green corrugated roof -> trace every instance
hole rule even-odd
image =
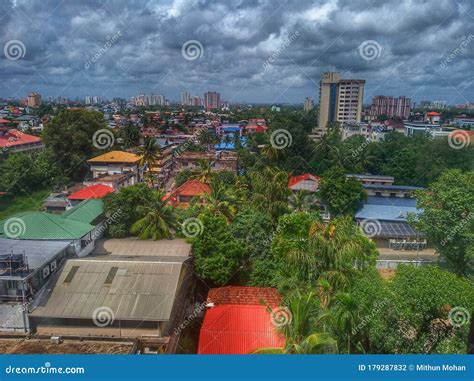
[[[94,226],[87,223],[72,219],[65,218],[61,216],[45,212],[26,212],[19,213],[5,220],[0,221],[0,237],[4,238],[27,239],[52,240],[60,240],[79,239],[95,228]]]
[[[91,223],[99,216],[103,213],[103,201],[100,199],[88,199],[83,201],[74,207],[68,210],[62,214],[62,217],[72,220],[74,220],[86,223]]]

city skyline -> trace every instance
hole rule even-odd
[[[449,104],[461,104],[474,100],[472,78],[467,74],[474,61],[471,45],[474,35],[466,33],[474,15],[473,5],[468,2],[441,1],[434,7],[430,4],[413,4],[407,1],[394,4],[337,1],[309,2],[260,2],[242,1],[220,4],[186,1],[148,2],[139,7],[122,2],[76,3],[64,8],[51,2],[13,1],[4,5],[5,13],[0,24],[2,55],[0,62],[0,97],[22,97],[33,91],[48,96],[76,98],[93,94],[105,98],[121,97],[128,99],[135,94],[165,94],[167,98],[179,101],[182,90],[201,95],[208,91],[219,91],[228,102],[269,103],[302,103],[305,97],[311,97],[318,103],[319,77],[325,71],[338,71],[346,78],[361,78],[366,80],[364,103],[369,103],[375,95],[399,96],[403,95],[415,101],[443,99]]]

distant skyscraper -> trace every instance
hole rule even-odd
[[[327,132],[327,124],[331,122],[341,122],[339,123],[352,122],[359,123],[361,120],[362,105],[365,80],[347,79],[341,79],[340,73],[331,72],[327,72],[322,74],[320,82],[320,100],[319,123],[318,129],[321,134]]]
[[[405,119],[409,117],[411,109],[411,99],[404,96],[397,98],[386,96],[375,96],[373,99],[372,104],[369,111],[369,116],[373,117],[377,117],[383,115],[390,117],[399,117]]]
[[[436,109],[443,109],[447,108],[447,103],[446,101],[442,101],[438,100],[439,101],[435,101],[431,102],[431,108]]]
[[[186,106],[191,105],[191,95],[188,91],[185,91],[181,92],[181,104],[182,106]]]
[[[204,94],[204,105],[206,109],[215,109],[219,108],[221,104],[220,93],[216,92],[208,92]]]
[[[32,92],[32,93],[28,95],[27,100],[27,105],[30,107],[39,107],[41,104],[41,96],[40,94],[36,92]]]
[[[306,97],[304,101],[304,111],[307,112],[311,111],[314,107],[314,103],[312,98],[310,97]]]

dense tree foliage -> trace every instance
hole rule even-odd
[[[65,180],[61,175],[61,171],[57,164],[53,158],[54,155],[48,150],[38,153],[17,153],[11,154],[4,160],[0,161],[0,190],[13,194],[27,194],[33,191],[51,186],[60,185],[64,184]]]
[[[331,213],[335,215],[344,215],[346,214],[353,215],[360,205],[362,201],[366,200],[367,196],[361,183],[361,182],[354,178],[347,178],[342,167],[335,167],[324,173],[320,185],[320,195],[326,202]]]
[[[93,136],[96,131],[107,128],[102,114],[94,111],[78,110],[63,110],[49,123],[45,126],[42,136],[47,148],[51,151],[54,156],[54,162],[58,164],[62,171],[63,176],[80,181],[90,169],[85,161],[101,151],[93,144]]]
[[[458,273],[473,276],[474,272],[474,172],[468,172],[464,173],[459,170],[450,170],[443,173],[438,180],[431,184],[427,191],[417,191],[418,205],[423,211],[419,217],[412,216],[412,222],[417,228],[426,233],[431,243],[446,262],[449,268]]]

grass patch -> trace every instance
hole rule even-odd
[[[22,195],[16,196],[10,195],[0,196],[0,220],[5,219],[16,213],[28,211],[36,211],[41,210],[44,199],[49,195],[50,191],[43,189],[31,193],[27,195]]]

